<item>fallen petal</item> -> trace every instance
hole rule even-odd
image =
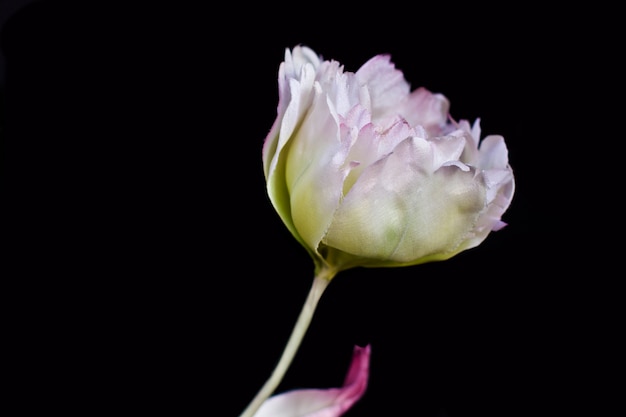
[[[343,384],[342,388],[318,389],[306,389],[290,391],[270,397],[261,406],[254,417],[338,417],[344,414],[354,403],[360,399],[366,390],[369,375],[370,345],[363,347],[355,346],[351,364]]]

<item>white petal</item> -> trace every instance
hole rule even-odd
[[[480,145],[480,159],[479,166],[483,169],[503,169],[507,167],[508,163],[508,151],[503,137],[498,135],[490,135],[483,139]]]
[[[348,145],[341,142],[339,135],[338,115],[334,113],[323,92],[317,85],[316,96],[306,117],[293,139],[286,157],[286,180],[291,208],[291,216],[298,233],[312,250],[316,250],[323,235],[342,196],[342,189],[346,171],[342,168],[348,151]]]
[[[455,166],[446,166],[432,170],[433,146],[424,139],[409,138],[396,147],[392,153],[364,170],[362,174],[342,202],[324,240],[327,245],[360,257],[404,263],[408,263],[433,256],[444,258],[452,256],[464,248],[464,243],[485,207],[485,188],[481,177],[476,176],[474,170],[465,171]]]
[[[361,85],[367,85],[371,99],[371,110],[373,118],[377,119],[387,114],[390,108],[394,108],[404,99],[409,95],[410,87],[406,81],[402,72],[396,69],[394,65],[391,61],[389,55],[378,55],[367,61],[356,73],[356,77]]]

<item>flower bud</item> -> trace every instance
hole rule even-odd
[[[506,225],[501,219],[511,202],[514,192],[514,176],[508,161],[508,152],[503,136],[491,135],[481,140],[480,122],[454,121],[449,114],[450,103],[445,96],[433,93],[422,87],[413,91],[386,54],[373,57],[354,73],[345,71],[339,62],[323,60],[309,47],[297,46],[291,50],[287,49],[278,74],[279,96],[276,119],[264,142],[262,157],[268,195],[277,212],[294,237],[308,250],[318,268],[327,267],[337,271],[359,266],[370,267],[405,266],[446,259],[480,244],[492,232]]]

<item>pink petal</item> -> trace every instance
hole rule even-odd
[[[362,85],[366,85],[370,93],[372,106],[371,110],[374,120],[391,109],[398,105],[410,92],[410,84],[405,80],[404,75],[401,71],[395,68],[395,64],[392,61],[389,54],[375,56],[362,65],[355,73],[358,81]]]
[[[253,417],[338,417],[344,414],[354,403],[360,399],[366,390],[369,375],[370,345],[363,347],[355,346],[351,364],[343,384],[342,388],[318,389],[309,389],[295,390],[273,396],[266,400]]]

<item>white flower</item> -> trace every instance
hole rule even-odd
[[[510,205],[514,192],[514,176],[508,161],[508,152],[503,136],[491,135],[481,140],[479,120],[455,122],[448,114],[449,102],[445,97],[422,88],[411,91],[408,83],[386,55],[375,56],[354,73],[345,71],[339,62],[323,60],[308,47],[298,46],[291,50],[287,49],[278,76],[279,98],[276,119],[263,145],[263,164],[269,198],[286,226],[313,258],[317,269],[328,268],[338,271],[353,267],[403,266],[450,258],[462,251],[479,245],[491,231],[500,229],[504,224],[501,217]]]

